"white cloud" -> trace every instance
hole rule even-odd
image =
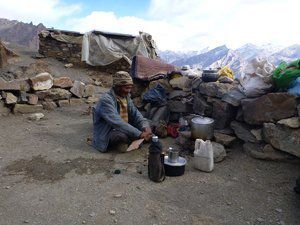
[[[0,0],[0,17],[3,18],[18,20],[24,22],[33,22],[34,24],[43,23],[46,25],[50,26],[60,21],[63,17],[68,16],[80,10],[80,4],[70,4],[68,5],[63,3],[59,0],[26,0],[22,1],[18,0]]]
[[[208,46],[213,47],[220,45],[225,44],[232,48],[238,47],[246,43],[262,44],[271,43],[281,45],[291,45],[299,42],[300,30],[297,23],[297,17],[300,4],[298,0],[209,0],[151,0],[148,12],[146,12],[144,18],[140,18],[131,16],[118,16],[117,12],[113,12],[95,11],[84,17],[79,17],[74,13],[80,11],[80,4],[65,5],[62,0],[29,0],[25,1],[9,0],[0,0],[0,13],[1,17],[12,19],[17,19],[26,22],[32,21],[36,23],[42,22],[51,27],[53,26],[60,29],[74,30],[83,32],[93,30],[99,30],[137,35],[139,31],[149,32],[157,43],[159,48],[163,50],[169,49],[174,50],[200,50]]]

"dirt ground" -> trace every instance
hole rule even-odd
[[[86,114],[88,105],[72,107],[59,108],[51,112],[45,112],[45,118],[39,121],[29,121],[25,115],[13,115],[0,118],[0,225],[30,224],[53,225],[86,224],[150,224],[206,224],[300,224],[300,195],[295,194],[293,190],[296,177],[300,175],[300,165],[256,160],[246,155],[238,144],[229,150],[227,158],[222,162],[215,164],[214,172],[208,173],[195,170],[192,165],[192,157],[187,157],[188,163],[185,174],[179,177],[167,177],[163,183],[155,183],[150,181],[147,176],[147,143],[141,149],[129,153],[121,154],[113,152],[104,154],[98,152],[84,142],[91,132],[92,126],[92,117]],[[165,147],[175,146],[174,139],[161,139]],[[114,174],[115,169],[121,169],[121,174]]]

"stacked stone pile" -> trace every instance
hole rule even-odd
[[[8,82],[0,80],[0,89],[1,93],[0,98],[0,115],[7,115],[11,112],[16,113],[23,113],[21,114],[40,112],[43,110],[52,110],[57,107],[62,107],[70,105],[82,104],[86,103],[91,104],[95,103],[103,93],[104,93],[109,89],[93,84],[85,84],[82,82],[77,80],[73,81],[70,77],[62,77],[54,78],[48,73],[41,73],[29,79],[16,80]]]
[[[244,150],[252,156],[256,158],[272,160],[290,160],[300,156],[300,100],[297,96],[284,92],[268,93],[256,98],[246,98],[238,89],[238,82],[234,81],[222,83],[224,79],[214,82],[202,82],[200,78],[196,78],[183,76],[171,79],[169,75],[169,77],[148,83],[148,85],[137,83],[140,88],[135,88],[133,92],[133,100],[142,112],[147,116],[152,107],[142,101],[142,97],[145,92],[159,84],[164,87],[168,97],[167,105],[169,109],[169,122],[178,122],[179,117],[183,115],[187,118],[192,114],[200,115],[213,118],[215,122],[214,141],[226,146],[230,146],[237,138],[244,142]],[[242,97],[237,101],[226,101],[225,94],[237,92]]]

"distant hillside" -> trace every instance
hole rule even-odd
[[[190,55],[186,53],[180,54],[177,52],[167,51],[167,57],[165,57],[165,53],[163,50],[160,54],[160,57],[167,62],[178,66],[189,65],[192,67],[196,67],[204,69],[222,67],[226,65],[230,66],[237,76],[240,76],[246,64],[251,60],[256,57],[262,58],[266,58],[272,63],[276,66],[282,61],[286,61],[289,62],[294,60],[300,58],[300,45],[296,44],[285,48],[279,48],[271,45],[257,46],[253,44],[247,44],[234,50],[228,48],[224,45],[202,53],[198,54],[194,54]],[[176,60],[169,60],[174,59]]]
[[[15,44],[26,46],[35,49],[39,48],[38,47],[38,33],[42,30],[46,28],[42,23],[41,25],[41,23],[36,26],[31,23],[27,23],[19,22],[15,20],[10,21],[10,20],[0,18],[0,38],[1,40]]]

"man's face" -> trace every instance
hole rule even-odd
[[[115,89],[116,94],[122,97],[127,97],[130,92],[131,92],[133,85],[123,85],[121,86],[116,86]]]

